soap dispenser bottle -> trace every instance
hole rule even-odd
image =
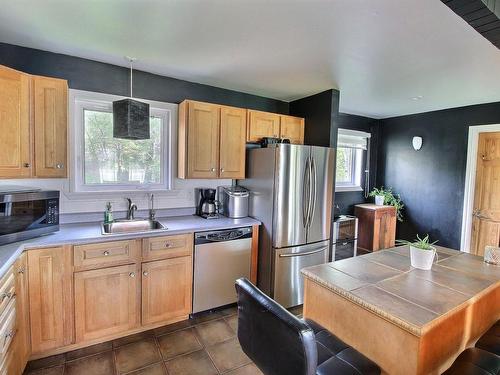
[[[109,224],[113,222],[113,215],[111,202],[107,202],[106,207],[104,214],[104,224]]]

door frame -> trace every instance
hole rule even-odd
[[[467,159],[465,181],[464,197],[462,221],[461,240],[460,250],[463,252],[470,252],[471,239],[472,233],[472,214],[475,191],[475,184],[477,164],[477,157],[479,138],[479,133],[496,132],[500,132],[500,124],[492,124],[490,125],[469,126],[468,138]]]

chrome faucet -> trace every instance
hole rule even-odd
[[[154,207],[154,194],[150,194],[150,198],[149,196],[150,201],[149,218],[151,220],[155,220],[155,217],[156,213]]]
[[[128,202],[127,219],[128,220],[134,220],[134,215],[137,208],[136,204],[132,203],[132,201],[130,198],[126,198]]]

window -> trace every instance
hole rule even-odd
[[[72,93],[75,136],[73,186],[73,191],[122,191],[145,190],[164,190],[170,188],[171,173],[170,152],[170,133],[172,114],[176,114],[176,105],[165,103],[150,102],[150,140],[129,140],[113,138],[113,125],[112,102],[120,98],[110,95],[76,91]]]
[[[363,169],[364,152],[367,148],[368,139],[372,136],[368,133],[343,129],[339,129],[337,144],[336,177],[336,191],[359,191],[363,190],[361,184]]]

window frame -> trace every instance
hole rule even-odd
[[[335,189],[336,192],[355,191],[362,191],[363,189],[361,185],[363,154],[364,150],[360,149],[344,147],[338,147],[336,153],[339,148],[343,148],[353,150],[353,154],[351,166],[351,180],[346,182],[338,182],[336,178]]]
[[[344,182],[337,182],[337,174],[335,181],[335,192],[363,191],[362,183],[363,167],[363,163],[367,156],[363,153],[368,151],[358,144],[353,142],[352,147],[344,146],[337,146],[336,153],[336,159],[339,148],[350,150],[353,150],[353,154],[351,166],[351,180]],[[361,139],[365,139],[367,144],[370,137],[371,139],[371,134],[366,132],[358,131],[347,129],[339,129],[337,134]]]
[[[70,175],[71,183],[71,192],[78,193],[102,193],[133,192],[172,191],[174,145],[172,132],[173,126],[177,121],[177,104],[167,103],[137,99],[150,104],[150,115],[162,119],[161,161],[160,182],[151,184],[85,184],[85,170],[84,161],[85,155],[84,114],[85,110],[112,112],[112,102],[125,98],[121,96],[76,90],[70,90],[70,119],[73,125],[70,129],[73,134],[69,137],[71,144],[70,148],[71,152],[72,170]]]

